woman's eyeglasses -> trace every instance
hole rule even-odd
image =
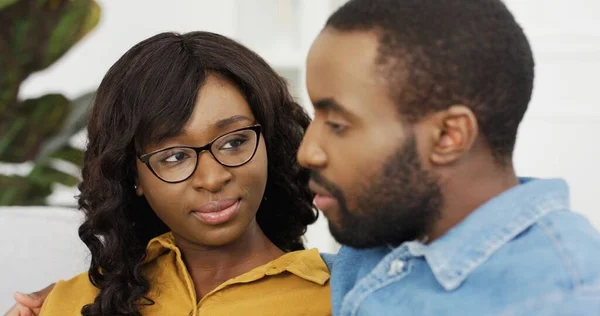
[[[220,136],[204,146],[199,147],[179,146],[162,149],[138,156],[138,157],[151,171],[156,176],[163,181],[169,183],[177,183],[182,182],[190,178],[197,168],[199,155],[206,150],[222,165],[228,167],[237,167],[245,164],[251,160],[255,154],[258,146],[261,130],[260,124],[248,127],[236,130]]]

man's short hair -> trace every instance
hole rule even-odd
[[[518,127],[525,113],[532,94],[534,74],[534,62],[530,46],[523,31],[505,5],[499,0],[351,0],[336,11],[329,19],[326,26],[341,31],[375,31],[379,36],[379,55],[376,63],[389,84],[389,93],[398,105],[400,113],[411,122],[416,122],[425,115],[459,104],[466,105],[474,112],[482,133],[490,147],[495,158],[502,163],[510,162],[515,144]]]

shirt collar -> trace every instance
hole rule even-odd
[[[218,288],[237,283],[248,283],[262,278],[266,276],[281,274],[286,271],[304,279],[320,285],[325,285],[331,276],[329,270],[316,248],[313,249],[290,252],[274,260],[226,282]],[[144,262],[147,263],[152,261],[164,254],[171,251],[176,252],[177,258],[181,258],[181,254],[179,249],[176,245],[172,233],[169,232],[154,238],[148,243],[146,255]]]
[[[480,207],[442,237],[427,245],[417,242],[411,242],[403,244],[413,256],[424,256],[439,283],[447,290],[453,290],[459,287],[472,271],[488,259],[500,248],[536,222],[545,215],[553,211],[569,209],[569,202],[568,187],[565,181],[557,179],[544,180],[521,178],[521,184],[497,196]]]

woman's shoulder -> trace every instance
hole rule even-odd
[[[328,267],[318,251],[314,249],[296,251],[287,253],[268,263],[227,281],[218,287],[214,292],[221,292],[216,300],[211,299],[211,295],[206,296],[203,301],[205,311],[211,310],[208,314],[230,315],[236,315],[240,314],[249,315],[331,315],[330,292],[329,280],[330,276]]]
[[[324,266],[328,274],[332,271],[334,263],[336,258],[336,254],[320,252],[315,248],[311,248],[313,249],[300,250],[289,253],[284,256],[289,256],[295,259],[301,258],[303,262],[307,260],[312,264],[310,264],[311,268],[318,269],[323,269]]]
[[[99,291],[90,281],[87,271],[78,275],[70,279],[58,281],[46,299],[42,308],[41,313],[42,316],[60,316],[81,315],[81,310],[83,306],[93,302]]]

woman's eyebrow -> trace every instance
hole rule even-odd
[[[214,127],[219,130],[222,130],[231,125],[238,122],[245,121],[251,122],[255,121],[246,116],[242,115],[235,115],[228,118],[222,119],[213,124]]]

